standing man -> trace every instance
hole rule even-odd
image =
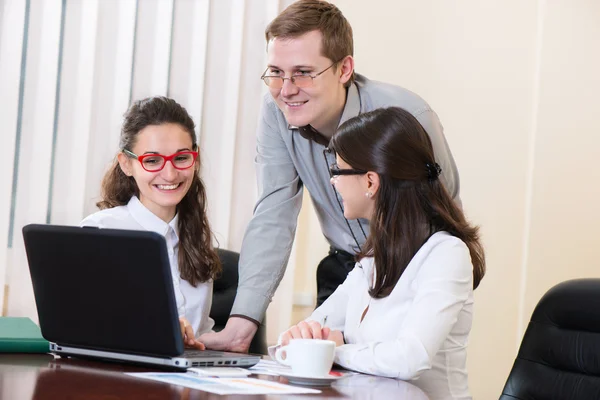
[[[331,247],[329,254],[320,263],[317,270],[318,306],[344,281],[354,264],[354,255],[365,241],[369,231],[368,220],[348,220],[344,218],[342,201],[330,182],[330,168],[335,169],[335,155],[327,149],[329,141],[340,124],[357,115],[381,107],[397,106],[405,109],[415,116],[430,136],[437,161],[442,169],[441,179],[451,196],[460,204],[458,173],[437,116],[427,103],[417,95],[403,88],[370,80],[354,72],[352,27],[335,5],[319,0],[300,0],[287,7],[266,29],[268,67],[261,77],[271,92],[264,98],[257,135],[257,155],[255,160],[259,190],[259,197],[242,245],[239,269],[240,279],[235,302],[227,325],[221,332],[202,335],[199,339],[209,348],[246,352],[259,324],[285,271],[292,247],[304,186],[309,191],[323,232]]]

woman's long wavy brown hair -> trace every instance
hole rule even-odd
[[[200,158],[197,159],[191,187],[177,207],[179,235],[179,247],[178,264],[181,277],[195,287],[200,283],[216,278],[221,273],[221,266],[218,255],[212,244],[213,235],[207,217],[207,205],[206,190],[203,182],[200,177]],[[135,144],[138,133],[147,126],[171,123],[179,125],[190,134],[194,150],[198,149],[193,120],[182,106],[172,99],[164,97],[152,97],[135,102],[124,115],[124,121],[122,126],[119,146],[120,150],[126,149],[131,151]],[[139,196],[139,190],[133,177],[129,177],[122,171],[116,158],[114,162],[103,178],[101,200],[96,205],[101,209],[111,208],[128,204],[132,196]]]
[[[473,266],[473,284],[476,289],[485,273],[485,262],[484,251],[479,239],[478,228],[469,224],[462,211],[456,204],[438,179],[430,179],[426,165],[435,163],[433,149],[429,136],[414,116],[401,108],[389,107],[362,114],[345,122],[334,135],[329,147],[353,168],[377,173],[380,178],[380,185],[375,198],[375,207],[370,222],[370,235],[357,257],[374,256],[376,279],[369,293],[373,298],[382,298],[389,295],[413,257],[434,232],[445,231],[462,240],[468,246]]]

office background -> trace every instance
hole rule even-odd
[[[541,295],[554,284],[570,278],[600,276],[599,194],[600,129],[596,120],[600,109],[600,3],[594,0],[371,0],[336,0],[354,28],[356,69],[368,77],[401,85],[423,96],[439,115],[460,171],[462,204],[469,218],[480,226],[487,252],[488,272],[476,294],[475,316],[468,361],[472,393],[478,400],[498,397],[513,361],[530,314]],[[131,100],[153,95],[169,95],[187,107],[198,126],[212,224],[222,247],[238,250],[256,195],[253,166],[256,123],[264,87],[259,78],[265,67],[264,27],[290,0],[0,0],[0,133],[3,152],[0,162],[6,181],[0,195],[0,299],[3,314],[36,316],[20,231],[29,222],[76,224],[95,209],[100,180],[117,149],[120,120]],[[327,250],[307,194],[288,271],[268,312],[269,339],[311,311],[315,294],[314,269]]]

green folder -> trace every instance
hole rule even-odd
[[[0,317],[0,353],[49,353],[49,342],[42,337],[40,329],[31,319],[24,317]]]

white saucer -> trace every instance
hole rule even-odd
[[[291,372],[280,372],[279,375],[287,379],[290,384],[293,384],[309,386],[328,386],[333,382],[343,377],[343,375],[334,375],[330,374],[321,377],[307,376],[295,374]]]

